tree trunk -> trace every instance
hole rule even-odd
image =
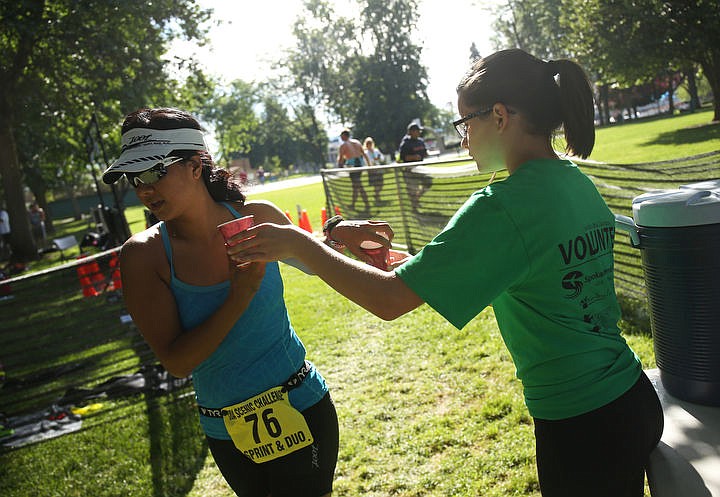
[[[602,105],[602,111],[601,115],[604,123],[608,124],[610,123],[609,98],[609,89],[607,85],[602,85],[600,88],[600,98]]]
[[[713,93],[714,111],[713,122],[720,122],[720,50],[717,50],[709,54],[709,56],[701,62],[701,66]]]
[[[688,92],[690,96],[690,112],[694,112],[695,110],[699,109],[701,105],[699,100],[696,77],[696,67],[692,64],[683,70],[687,79],[688,88]]]
[[[13,132],[10,124],[10,119],[7,118],[0,120],[0,172],[7,205],[7,210],[10,218],[11,234],[11,245],[14,257],[18,261],[25,262],[37,259],[38,255],[37,248],[32,234],[27,210],[24,199],[21,172]]]

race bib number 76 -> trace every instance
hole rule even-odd
[[[279,386],[270,389],[254,397],[223,409],[223,417],[224,423],[236,447],[255,463],[263,463],[280,457],[310,445],[313,441],[312,435],[304,417],[289,403],[287,392],[282,392],[283,387]]]

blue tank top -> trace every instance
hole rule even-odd
[[[272,387],[282,384],[304,364],[306,350],[290,323],[283,296],[283,285],[277,261],[266,265],[266,272],[259,289],[245,311],[213,354],[193,370],[192,377],[198,405],[211,408],[220,408],[229,406],[254,396]],[[164,247],[171,268],[171,290],[176,300],[181,323],[184,330],[192,329],[208,319],[225,300],[229,289],[229,281],[209,286],[198,286],[187,284],[177,278],[174,269],[170,239],[164,221],[160,227]],[[321,374],[314,367],[299,387],[289,391],[289,402],[301,412],[317,402],[329,391]],[[205,434],[216,439],[230,439],[222,419],[212,418],[200,415],[200,423]],[[240,214],[229,204],[223,203],[237,218]]]

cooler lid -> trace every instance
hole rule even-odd
[[[720,179],[716,179],[714,180],[710,180],[694,183],[679,186],[680,189],[708,190],[718,192],[720,192]]]
[[[643,194],[635,198],[632,203],[634,221],[638,226],[655,227],[673,227],[696,226],[720,223],[720,189],[714,190],[685,188],[676,190],[668,190]]]

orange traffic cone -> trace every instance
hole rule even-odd
[[[301,212],[301,215],[299,223],[299,227],[311,233],[313,232],[309,219],[307,212],[304,208]]]
[[[321,224],[324,226],[328,218],[327,215],[327,211],[325,207],[322,207],[321,210]]]
[[[98,293],[95,288],[89,277],[85,276],[80,278],[80,283],[82,288],[83,296],[86,297],[94,297],[98,295]]]
[[[90,269],[89,272],[89,276],[96,290],[100,292],[104,291],[107,285],[105,277],[101,271],[97,262],[98,261],[94,261],[89,264]]]
[[[119,269],[115,269],[112,274],[111,276],[112,280],[111,287],[109,285],[108,289],[111,290],[118,290],[122,289],[122,283],[120,271]]]
[[[340,206],[335,206],[334,209],[336,215],[341,215],[341,211],[339,207]]]
[[[285,212],[286,217],[291,221],[292,224],[292,218],[289,211],[287,209]]]
[[[84,297],[88,297],[97,296],[97,293],[88,275],[89,273],[89,266],[86,264],[77,267],[76,270],[82,290]],[[78,259],[84,257],[82,254]]]
[[[119,266],[119,259],[117,253],[113,253],[112,257],[109,262],[109,267],[113,270],[111,274],[111,279],[112,281],[110,285],[108,285],[108,290],[120,290],[122,287],[122,283],[120,271]]]
[[[103,291],[106,285],[104,277],[100,271],[98,263],[95,260],[89,263],[80,265],[76,269],[82,289],[84,297],[98,296],[98,291]],[[84,258],[86,255],[79,255],[78,259]]]

